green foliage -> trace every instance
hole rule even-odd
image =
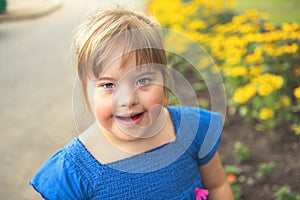
[[[272,24],[268,18],[268,14],[254,9],[245,11],[244,13],[233,13],[235,0],[221,1],[199,0],[179,1],[167,0],[163,1],[153,0],[148,4],[148,8],[162,24],[162,26],[174,30],[194,39],[197,43],[202,45],[208,54],[212,56],[219,70],[209,67],[212,72],[220,72],[223,77],[230,110],[230,114],[239,114],[248,121],[255,123],[254,127],[261,131],[270,132],[274,131],[278,126],[286,125],[290,127],[293,132],[300,135],[300,120],[299,116],[300,98],[300,84],[299,80],[300,76],[300,26],[295,22],[290,23],[286,22],[279,25]],[[191,55],[190,43],[186,42],[175,43],[178,39],[167,35],[166,43],[172,45],[176,51],[180,52],[186,55]],[[195,59],[199,61],[198,68],[204,67],[203,57],[200,55],[192,55]],[[186,70],[184,65],[180,65],[178,71],[184,75],[192,74]],[[202,90],[201,84],[195,84],[196,90]]]
[[[276,164],[273,162],[264,163],[266,162],[262,163],[259,166],[259,168],[255,175],[257,179],[262,180],[264,180],[268,174],[269,174],[276,168]]]
[[[224,167],[224,171],[226,174],[230,174],[231,173],[237,175],[241,173],[241,169],[239,167],[231,165],[225,165]]]
[[[300,194],[297,194],[293,192],[286,186],[283,186],[279,188],[275,193],[276,200],[300,200]]]
[[[242,195],[242,189],[239,185],[235,184],[234,184],[232,185],[231,185],[234,198],[234,200],[240,200]]]
[[[244,162],[242,161],[247,161],[250,157],[250,150],[247,145],[243,143],[240,141],[236,141],[234,144],[234,151],[238,157],[239,161]]]
[[[236,180],[236,176],[234,175],[237,175],[241,173],[241,169],[239,167],[230,165],[225,165],[224,167],[224,171],[227,175],[227,178],[231,186],[233,194],[235,200],[240,200],[243,192],[241,187]]]

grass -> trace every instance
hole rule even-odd
[[[275,24],[279,24],[283,22],[296,22],[300,25],[300,0],[236,0],[237,4],[236,8],[240,11],[243,12],[247,10],[255,8],[259,11],[268,13],[270,21],[274,23]]]

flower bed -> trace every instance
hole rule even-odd
[[[162,1],[152,0],[147,4],[147,9],[159,20],[163,27],[179,32],[191,38],[203,46],[208,53],[212,56],[218,68],[211,68],[213,72],[220,72],[224,80],[227,98],[228,116],[224,129],[224,134],[220,151],[228,178],[233,188],[235,199],[287,199],[296,200],[300,199],[299,181],[300,177],[299,169],[300,127],[300,28],[297,23],[286,23],[276,26],[269,21],[266,13],[250,10],[240,14],[235,13],[233,9],[235,4],[235,0],[166,0]],[[189,67],[189,63],[182,60],[170,53],[169,58],[171,67],[173,67],[189,80],[197,94],[200,106],[210,108],[209,97],[204,81]],[[177,52],[184,53],[189,52],[191,43],[176,43],[176,38],[167,37],[165,42],[173,44]],[[199,55],[200,67],[207,67],[204,62]],[[171,104],[177,103],[175,98],[171,98]]]
[[[223,1],[223,0],[212,1],[208,0],[187,0],[183,1],[177,0],[173,1],[169,0],[163,1],[153,0],[148,3],[147,8],[160,22],[164,28],[168,28],[179,32],[193,39],[204,47],[213,58],[222,74],[225,81],[226,93],[228,97],[229,114],[233,114],[237,113],[242,117],[250,121],[255,121],[257,130],[269,132],[284,124],[289,124],[290,130],[296,134],[300,134],[300,55],[299,51],[300,37],[300,26],[296,23],[283,23],[277,27],[268,21],[268,17],[266,13],[259,12],[255,10],[250,10],[239,15],[232,11],[235,2],[232,0]],[[186,46],[179,47],[181,51],[186,51],[189,47],[187,43]]]

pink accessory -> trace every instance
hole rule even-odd
[[[195,188],[196,198],[196,200],[206,200],[207,195],[208,197],[209,191],[208,190],[197,188]]]

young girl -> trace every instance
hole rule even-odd
[[[210,199],[233,199],[230,187],[226,180],[217,150],[220,142],[222,126],[221,115],[195,107],[177,107],[165,106],[170,80],[167,68],[166,56],[157,22],[150,17],[121,7],[98,11],[80,26],[75,42],[77,66],[79,78],[86,103],[95,118],[95,122],[88,128],[45,162],[30,183],[45,199],[96,199],[206,199],[207,194]],[[210,151],[204,155],[199,152],[208,133],[214,135]]]

